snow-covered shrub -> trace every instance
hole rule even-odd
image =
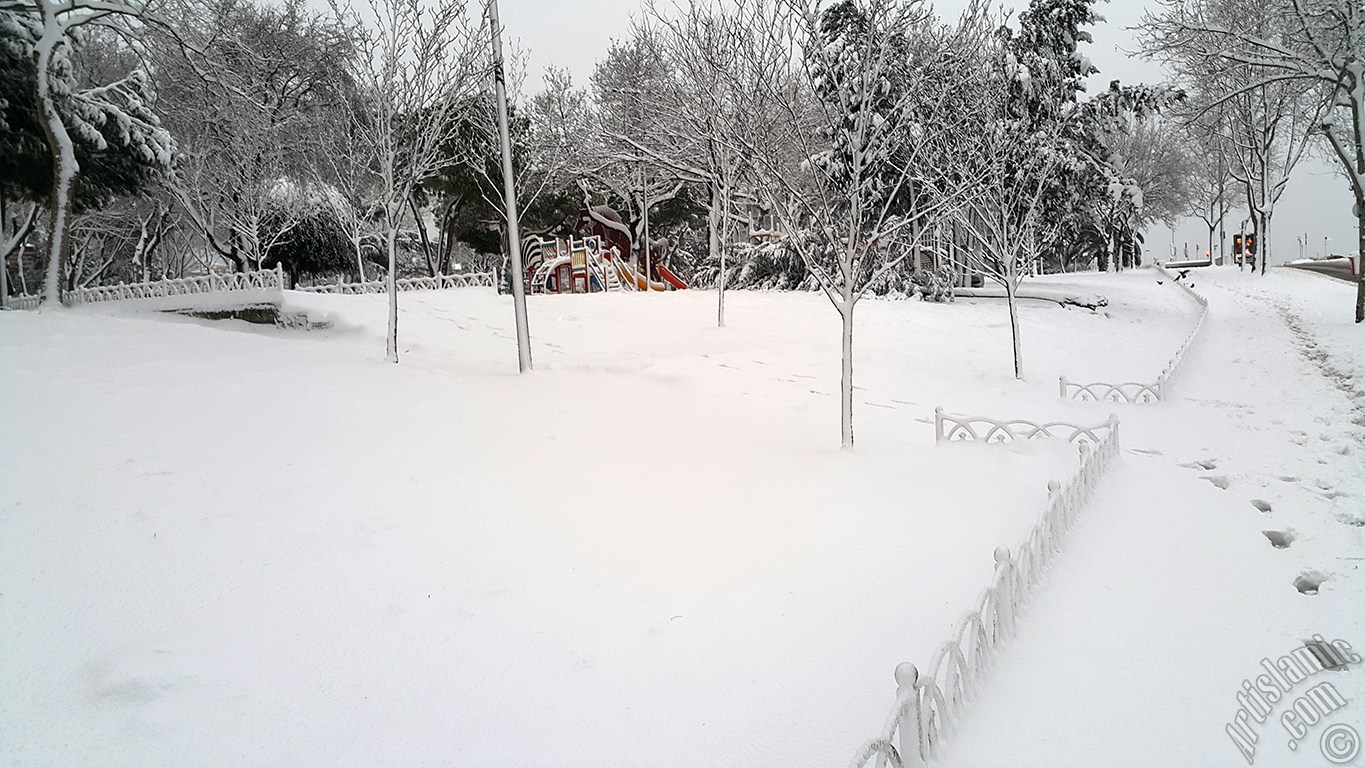
[[[795,290],[815,290],[816,286],[799,254],[782,241],[763,243],[742,243],[730,245],[726,260],[726,289]],[[703,288],[717,287],[720,273],[719,261],[703,257],[693,275],[693,286]]]
[[[915,282],[919,290],[919,294],[922,300],[941,303],[946,301],[951,303],[954,299],[955,278],[951,269],[944,264],[935,269],[923,271],[915,277]]]
[[[262,265],[268,269],[280,263],[289,274],[291,287],[304,275],[351,274],[355,268],[351,242],[341,221],[325,190],[311,185],[302,185],[280,180],[268,194],[266,206],[258,226],[258,237],[265,255]]]

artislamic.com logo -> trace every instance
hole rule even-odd
[[[1362,659],[1345,640],[1327,641],[1317,634],[1303,646],[1277,659],[1263,658],[1260,663],[1263,673],[1242,682],[1241,689],[1236,696],[1239,708],[1225,730],[1249,764],[1254,764],[1256,745],[1260,737],[1255,727],[1265,723],[1281,701],[1279,721],[1284,730],[1289,748],[1295,750],[1309,738],[1316,738],[1323,756],[1332,764],[1346,764],[1360,753],[1359,733],[1345,723],[1328,724],[1314,737],[1309,733],[1328,716],[1346,706],[1347,701],[1330,681],[1315,682],[1310,678],[1325,670],[1342,670],[1349,664],[1360,664]],[[1300,684],[1304,684],[1301,694],[1294,695]]]

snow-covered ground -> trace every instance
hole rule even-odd
[[[714,328],[714,293],[532,297],[535,373],[518,377],[508,299],[477,289],[403,295],[401,365],[382,363],[384,298],[290,294],[290,304],[333,323],[331,330],[288,331],[99,307],[62,312],[0,314],[0,401],[9,405],[0,448],[0,766],[368,766],[373,765],[840,766],[881,727],[892,700],[894,664],[925,659],[990,578],[993,547],[1016,542],[1039,516],[1048,480],[1069,474],[1076,454],[1064,444],[933,447],[932,409],[1010,418],[1122,419],[1127,465],[1108,480],[945,753],[946,764],[1017,765],[1025,741],[1042,765],[1187,764],[1242,758],[1224,732],[1247,655],[1278,655],[1286,641],[1315,632],[1365,643],[1353,562],[1360,548],[1361,401],[1347,374],[1365,375],[1339,284],[1313,275],[1198,278],[1214,308],[1187,362],[1180,404],[1122,407],[1061,402],[1056,380],[1153,380],[1196,317],[1190,300],[1149,273],[1053,276],[1029,282],[1042,293],[1105,294],[1111,303],[1098,313],[1036,301],[1022,305],[1026,382],[1012,380],[1007,312],[1000,301],[863,302],[856,318],[857,450],[837,451],[838,321],[821,296],[733,292],[724,329]],[[1086,717],[1129,733],[1106,754],[1074,740]],[[1154,738],[1139,716],[1158,708],[1186,738]],[[1289,582],[1309,568],[1330,576],[1318,595],[1301,595]],[[1295,529],[1290,549],[1271,549],[1261,528]],[[1336,373],[1300,352],[1311,337]]]

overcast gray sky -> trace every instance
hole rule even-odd
[[[568,68],[577,84],[587,86],[595,62],[604,55],[611,39],[627,36],[633,15],[638,14],[639,0],[502,0],[500,7],[504,27],[528,57],[528,92],[540,88],[540,73],[549,65]],[[1356,234],[1349,185],[1324,159],[1310,158],[1299,165],[1279,204],[1272,227],[1276,261],[1299,257],[1299,239],[1306,235],[1309,255],[1322,253],[1326,236],[1332,253],[1355,253]],[[1134,48],[1133,33],[1126,28],[1138,25],[1148,3],[1143,0],[1116,0],[1098,3],[1098,11],[1107,20],[1093,29],[1094,43],[1088,54],[1101,72],[1092,79],[1092,91],[1103,88],[1112,78],[1128,83],[1161,81],[1160,67],[1124,53]],[[1162,227],[1146,233],[1148,250],[1165,256],[1173,240],[1178,251],[1187,240],[1193,249],[1206,238],[1201,221],[1186,221],[1173,233]],[[957,17],[967,0],[944,0],[934,4],[942,17]],[[1226,226],[1230,237],[1240,224],[1230,216]],[[1012,7],[1023,8],[1027,3],[1015,2]]]

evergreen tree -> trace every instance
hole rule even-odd
[[[0,196],[8,200],[49,202],[52,190],[52,155],[43,132],[36,103],[37,69],[32,50],[38,33],[34,17],[9,8],[0,8]],[[161,182],[168,172],[166,158],[142,152],[135,137],[122,135],[125,128],[113,111],[98,110],[87,114],[88,129],[72,133],[73,148],[80,171],[72,190],[72,211],[79,213],[101,209],[117,198],[149,190]],[[156,119],[147,105],[154,100],[145,79],[136,78],[129,82],[130,107],[137,119],[155,125]],[[87,34],[80,39],[83,54],[111,44],[100,36]],[[71,111],[82,106],[70,99],[58,101],[65,123],[75,124],[79,116]]]

